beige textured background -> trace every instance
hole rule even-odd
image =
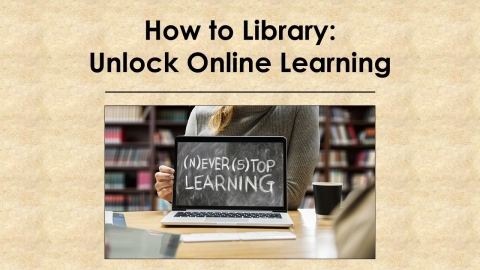
[[[477,1],[397,1],[359,2],[353,1],[298,1],[294,3],[270,1],[239,1],[227,4],[216,1],[185,2],[147,1],[99,3],[95,1],[78,1],[68,4],[58,1],[3,1],[0,5],[1,149],[0,261],[3,268],[86,268],[186,269],[229,268],[338,269],[345,267],[357,269],[422,268],[476,268],[480,263],[479,228],[480,108],[479,79],[480,9]],[[200,104],[321,104],[374,104],[377,109],[377,260],[138,260],[104,261],[103,254],[103,109],[105,104]],[[283,74],[278,71],[280,54],[284,50],[289,57],[348,56],[355,50],[359,56],[391,57],[391,75],[385,79],[377,78],[373,73]],[[244,42],[241,35],[242,21],[264,19],[273,24],[335,24],[335,41],[325,40],[320,47],[313,42],[271,41]],[[89,69],[89,52],[103,52],[116,57],[125,51],[132,56],[153,57],[167,51],[178,57],[179,73],[95,74]],[[270,73],[209,73],[195,74],[187,70],[186,59],[195,50],[213,56],[222,56],[227,51],[237,51],[240,56],[269,57],[274,64]],[[105,90],[375,90],[377,94],[196,94],[104,94]],[[198,41],[145,41],[145,19],[160,20],[166,24],[202,24]],[[210,41],[207,25],[211,19],[232,26],[236,32],[231,41]]]

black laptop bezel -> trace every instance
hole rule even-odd
[[[177,180],[177,163],[178,143],[183,142],[254,142],[282,143],[284,153],[283,160],[283,164],[284,198],[284,203],[282,206],[274,207],[263,206],[259,207],[245,206],[246,207],[236,206],[201,206],[179,205],[176,202],[176,185],[177,181],[174,181],[172,203],[172,210],[176,211],[195,210],[199,209],[210,210],[241,210],[260,211],[287,212],[288,207],[287,198],[287,180],[286,172],[287,168],[286,159],[287,155],[286,142],[286,138],[282,136],[177,136],[175,139],[175,156],[173,165],[175,170],[174,176]]]

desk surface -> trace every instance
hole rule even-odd
[[[288,211],[294,223],[294,228],[241,228],[219,227],[180,227],[164,226],[159,223],[167,212],[161,211],[129,212],[124,212],[126,223],[128,227],[159,231],[178,234],[203,233],[220,233],[272,231],[288,231],[293,233],[297,236],[297,240],[275,240],[222,242],[180,243],[176,256],[178,258],[336,258],[337,254],[334,235],[331,221],[317,219],[313,209],[301,209],[298,211]]]

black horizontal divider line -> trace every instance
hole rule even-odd
[[[285,93],[306,94],[319,93],[332,93],[349,94],[354,93],[371,94],[376,92],[374,91],[105,91],[106,94],[123,94],[127,93],[129,94],[133,93],[137,94],[156,93],[176,93],[180,94],[183,93],[187,94],[198,93],[217,93],[221,94],[228,93],[246,94],[259,93],[276,93],[280,94]]]

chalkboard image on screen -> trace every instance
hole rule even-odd
[[[175,187],[175,200],[177,205],[188,206],[219,206],[280,207],[284,205],[284,183],[283,144],[279,142],[178,142]]]

